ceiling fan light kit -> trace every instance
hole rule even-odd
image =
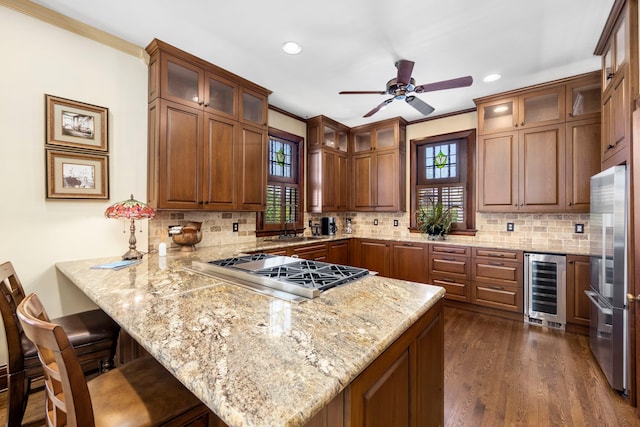
[[[342,91],[338,94],[378,94],[383,95],[388,94],[394,97],[387,99],[365,114],[364,117],[369,117],[383,109],[394,100],[404,100],[411,106],[425,116],[430,114],[436,109],[414,95],[407,95],[411,93],[421,93],[470,86],[473,82],[472,76],[468,76],[416,86],[414,78],[411,76],[414,65],[414,61],[404,60],[398,60],[395,65],[398,71],[397,77],[393,78],[387,82],[385,91]]]

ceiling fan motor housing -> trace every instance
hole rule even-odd
[[[404,99],[407,93],[414,91],[415,87],[415,80],[411,77],[408,84],[398,83],[397,78],[393,78],[387,82],[387,93],[394,96],[397,99]]]

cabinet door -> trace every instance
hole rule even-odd
[[[238,85],[235,83],[223,78],[207,72],[205,80],[206,84],[205,89],[207,96],[204,106],[210,112],[232,119],[237,119],[238,115]]]
[[[322,155],[322,176],[320,177],[322,184],[322,212],[329,212],[337,210],[339,189],[338,186],[339,176],[337,175],[338,169],[338,154],[329,150],[323,150]]]
[[[355,153],[371,151],[373,148],[372,130],[368,130],[366,131],[358,131],[354,132],[353,137],[353,152]]]
[[[391,264],[392,270],[391,277],[397,279],[405,280],[422,283],[428,283],[427,259],[428,261],[427,245],[416,243],[394,243],[392,246],[392,257]]]
[[[267,165],[267,137],[265,129],[243,125],[240,129],[240,135],[239,139],[240,147],[237,166],[236,165],[237,186],[239,193],[238,200],[240,204],[239,209],[247,211],[257,211],[264,210],[266,201]]]
[[[359,255],[359,266],[368,270],[378,272],[379,275],[386,277],[390,277],[390,245],[388,242],[367,240],[361,240],[358,251]]]
[[[600,164],[601,128],[599,118],[566,123],[566,169],[565,173],[566,179],[566,210],[574,212],[590,212],[590,177],[594,175],[600,171]]]
[[[551,211],[556,212],[564,210],[565,204],[565,178],[564,174],[565,162],[565,130],[564,126],[549,126],[519,131],[519,188],[518,195],[520,211],[533,212]]]
[[[201,107],[204,103],[204,71],[198,66],[163,52],[160,59],[161,63],[160,67],[161,73],[160,80],[161,94],[162,98],[196,108]]]
[[[489,102],[478,105],[479,134],[483,135],[490,133],[502,132],[514,129],[518,121],[518,102],[516,97],[512,97]]]
[[[567,322],[587,326],[589,326],[590,314],[590,302],[584,291],[589,290],[590,286],[590,258],[587,256],[568,255],[567,258]]]
[[[373,180],[374,184],[373,190],[374,195],[373,205],[376,211],[400,211],[399,203],[400,193],[399,195],[400,188],[399,181],[401,177],[399,168],[400,166],[399,158],[400,154],[396,149],[395,151],[379,152],[375,153],[375,175]]]
[[[327,262],[343,265],[349,265],[350,259],[349,240],[342,240],[338,241],[328,242],[327,247]]]
[[[236,175],[236,160],[239,149],[237,139],[238,135],[237,122],[210,114],[205,114],[206,124],[206,137],[203,144],[202,195],[203,208],[209,210],[234,210],[237,206],[237,192],[235,179]]]
[[[352,195],[353,205],[353,209],[363,211],[370,210],[374,205],[373,193],[374,189],[373,175],[374,167],[372,154],[353,156],[353,169],[352,173],[353,189]]]
[[[203,113],[199,110],[163,100],[161,103],[159,145],[159,173],[157,177],[158,183],[158,209],[199,209],[200,193],[199,173],[201,162],[201,146],[203,127]]]
[[[567,121],[580,120],[592,118],[600,118],[601,110],[601,87],[599,74],[594,76],[578,80],[567,84],[566,87],[566,101]]]
[[[336,211],[347,211],[348,207],[348,159],[347,155],[339,154],[337,158],[336,168],[333,173],[336,173],[337,181],[335,189],[336,195]]]
[[[630,134],[630,114],[628,81],[624,72],[620,72],[611,83],[611,89],[607,95],[603,98],[602,115],[603,123],[602,146],[602,170],[620,163],[627,160],[626,148]]]
[[[534,91],[524,94],[519,97],[519,121],[516,126],[520,128],[528,128],[560,123],[565,121],[565,86],[560,86],[552,89]]]
[[[507,212],[517,210],[518,184],[518,145],[516,132],[484,136],[478,140],[478,210],[483,211]]]
[[[239,114],[242,122],[259,126],[267,126],[267,97],[257,92],[241,87],[239,89],[239,103],[240,107]]]
[[[307,245],[300,247],[294,247],[292,250],[292,255],[296,255],[303,259],[318,261],[322,262],[327,261],[327,248],[325,243],[320,243],[314,244]]]

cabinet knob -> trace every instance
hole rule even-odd
[[[204,107],[208,107],[211,105],[209,103],[205,103],[204,106]]]
[[[607,147],[607,151],[608,150],[615,148],[615,146],[611,144],[610,143]]]
[[[518,127],[518,123],[514,123],[514,127]]]
[[[572,206],[572,203],[570,202],[566,204],[569,206]]]
[[[610,80],[614,77],[614,73],[610,72],[607,75],[606,79],[609,80]]]
[[[522,123],[521,121],[521,126],[524,126],[525,124],[524,120]]]
[[[629,293],[628,292],[627,297],[628,301],[631,303],[638,301],[640,301],[640,294],[639,294],[635,296],[633,294]]]

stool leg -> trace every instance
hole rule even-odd
[[[8,400],[7,405],[7,427],[17,427],[21,426],[22,421],[26,407],[28,398],[28,391],[30,387],[30,382],[25,377],[25,371],[11,374],[8,375],[8,389],[7,396]]]

